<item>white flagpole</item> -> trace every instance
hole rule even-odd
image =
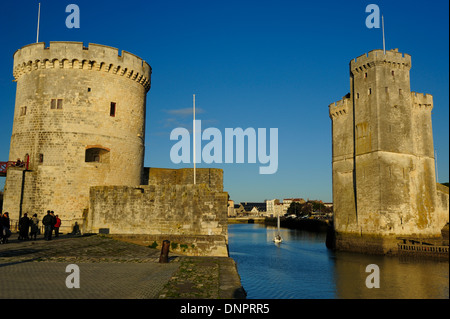
[[[40,15],[40,9],[41,3],[39,3],[38,16],[37,30],[37,34],[36,43],[38,43],[39,39],[39,31]]]
[[[195,94],[193,94],[193,153],[194,171],[194,186],[196,183],[196,134],[195,115]]]
[[[384,25],[384,18],[382,14],[382,25],[383,41],[383,49],[385,55],[386,53],[385,44],[385,40]]]

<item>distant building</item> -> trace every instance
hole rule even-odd
[[[228,200],[228,208],[227,206],[228,213],[228,217],[236,217],[235,206],[234,201],[232,200]]]
[[[244,215],[249,216],[265,216],[267,211],[267,207],[265,201],[264,203],[256,202],[246,202],[242,203],[241,201],[241,205],[244,211]]]
[[[277,203],[278,205],[280,201],[277,199],[274,199],[270,200],[266,200],[266,212],[268,217],[273,217],[275,213],[274,214],[275,206]]]
[[[283,208],[284,214],[286,214],[292,202],[297,202],[303,204],[307,202],[302,198],[285,198],[287,199],[283,199]]]
[[[279,215],[279,216],[283,216],[284,214],[284,205],[282,203],[278,203],[274,205],[274,217],[275,217]]]

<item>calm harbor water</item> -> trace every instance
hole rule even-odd
[[[230,256],[236,261],[242,284],[247,293],[247,299],[329,299],[348,298],[365,299],[371,298],[408,299],[412,298],[429,299],[440,299],[449,298],[449,263],[430,260],[401,259],[397,257],[376,256],[330,251],[325,246],[325,234],[287,229],[281,229],[281,234],[284,240],[283,244],[274,244],[272,240],[277,228],[256,224],[230,224],[228,227]],[[365,282],[370,273],[366,273],[366,267],[370,264],[377,264],[380,270],[380,288],[367,288]]]

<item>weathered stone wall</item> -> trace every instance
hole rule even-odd
[[[431,113],[433,106],[433,100],[431,95],[410,92],[410,79],[411,57],[396,50],[389,51],[375,50],[350,61],[350,93],[340,101],[329,105],[329,114],[332,121],[334,226],[337,233],[337,245],[346,250],[353,248],[360,251],[367,242],[367,251],[389,251],[395,247],[395,236],[437,237],[448,219],[448,201],[443,193],[436,190]]]
[[[143,180],[145,181],[144,185],[182,185],[193,184],[194,178],[194,170],[189,168],[176,169],[158,168],[152,167],[150,168],[144,168],[144,176]],[[222,192],[223,190],[223,169],[207,168],[196,169],[196,184],[204,184],[208,185],[210,189]]]
[[[353,116],[353,101],[347,96],[341,100],[329,106],[330,117],[332,120],[332,169],[333,191],[333,198],[339,198],[339,201],[334,201],[333,206],[334,215],[340,217],[335,219],[335,223],[339,229],[345,229],[350,225],[357,223],[355,191],[354,188],[354,165]]]
[[[90,44],[88,48],[77,42],[51,42],[49,48],[42,43],[28,45],[15,52],[13,73],[17,84],[16,102],[9,160],[25,159],[26,154],[30,156],[30,172],[26,173],[26,195],[23,203],[24,211],[41,214],[51,209],[64,220],[82,220],[84,211],[89,208],[89,187],[100,185],[140,185],[143,169],[144,152],[145,106],[146,94],[150,87],[151,68],[145,61],[124,50],[120,56],[117,49],[101,45]],[[19,215],[18,191],[21,180],[9,171],[6,180],[4,209],[10,212],[12,218],[17,219]],[[86,151],[94,148],[101,149],[106,155],[96,162],[86,162]],[[115,113],[111,116],[111,103],[115,103]]]
[[[92,187],[90,193],[90,207],[86,225],[86,231],[97,233],[102,229],[111,234],[124,236],[129,238],[138,235],[148,241],[165,238],[185,247],[186,254],[227,256],[227,207],[228,193],[210,189],[206,184],[188,185],[178,185],[164,184],[162,185],[142,185],[138,187],[116,186],[104,186]]]
[[[448,231],[449,215],[449,187],[446,186],[439,183],[436,184],[437,190],[437,201],[438,205],[437,210],[438,213],[436,215],[437,223],[439,224],[443,223],[447,225],[447,229]]]

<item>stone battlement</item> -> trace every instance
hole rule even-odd
[[[427,109],[431,111],[433,107],[433,96],[429,94],[425,94],[421,93],[411,92],[411,95],[412,105],[416,107],[423,108]]]
[[[333,119],[339,116],[348,114],[349,112],[349,104],[351,103],[350,98],[346,97],[344,97],[344,98],[340,100],[329,105],[329,115],[331,119]]]
[[[383,51],[379,49],[377,50],[373,50],[354,59],[350,61],[350,70],[353,72],[359,72],[374,66],[378,64],[389,64],[393,67],[404,68],[411,68],[411,57],[409,54],[405,54],[398,52],[398,49],[387,51],[385,55]]]
[[[62,41],[60,42],[50,42],[50,47],[45,47],[45,42],[30,44],[21,48],[14,53],[14,62],[13,75],[16,81],[24,74],[40,69],[75,69],[100,71],[127,77],[139,83],[145,87],[147,92],[150,88],[150,79],[152,70],[149,64],[137,56],[133,54],[123,50],[120,56],[118,49],[108,46],[90,43],[88,47],[84,47],[82,42],[70,42]]]

